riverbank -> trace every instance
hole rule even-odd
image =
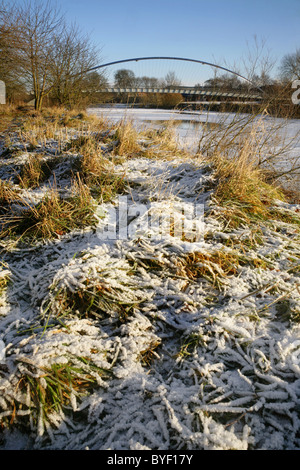
[[[255,129],[256,149],[257,158],[265,161],[265,169],[272,172],[285,173],[279,181],[285,188],[298,193],[300,184],[300,123],[298,119],[274,118],[268,115],[226,112],[202,111],[191,111],[175,110],[171,111],[158,109],[144,109],[122,105],[105,106],[97,106],[87,109],[88,114],[97,116],[115,122],[125,119],[133,123],[141,129],[150,125],[158,128],[165,123],[172,123],[175,129],[179,140],[179,144],[195,153],[200,152],[204,155],[216,150],[203,145],[205,139],[215,145],[219,142],[227,144],[233,148],[235,143],[241,145],[238,141],[239,136],[245,131]],[[291,176],[288,171],[296,169]],[[297,202],[300,195],[296,195]]]
[[[101,120],[82,113],[59,113],[25,117],[3,137],[0,157],[1,199],[1,271],[0,338],[1,342],[0,389],[1,449],[126,450],[202,450],[299,449],[300,313],[299,271],[299,206],[279,199],[280,194],[268,186],[251,187],[252,200],[246,199],[248,191],[237,193],[232,185],[234,173],[220,158],[213,163],[183,150],[172,128],[138,131],[132,126],[106,118]],[[261,178],[260,174],[252,172],[251,177]]]

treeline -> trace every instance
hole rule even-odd
[[[181,85],[181,82],[173,71],[168,72],[164,78],[160,78],[145,76],[136,76],[132,70],[128,69],[120,69],[115,72],[113,85],[117,88],[167,88]],[[162,94],[158,93],[151,93],[148,92],[144,93],[135,93],[133,94],[121,93],[111,98],[115,101],[124,103],[133,102],[142,106],[160,108],[174,108],[183,101],[182,95],[177,93],[166,93]]]
[[[170,87],[179,86],[182,84],[180,80],[173,71],[168,72],[164,78],[160,78],[145,76],[140,77],[135,75],[133,71],[128,69],[120,69],[115,72],[114,77],[114,85],[120,88],[143,87],[148,87],[152,88],[159,87],[163,88]]]
[[[28,101],[31,97],[34,101],[35,109],[40,110],[45,100],[70,107],[87,104],[92,101],[96,90],[105,84],[104,76],[96,72],[89,73],[85,72],[100,63],[100,50],[92,44],[90,38],[82,33],[77,25],[67,23],[64,17],[49,1],[37,2],[26,1],[22,4],[15,4],[10,1],[1,1],[0,6],[0,79],[5,82],[8,101]]]
[[[259,75],[254,74],[250,76],[251,84],[238,78],[239,77],[229,74],[225,74],[209,79],[204,83],[204,87],[214,90],[229,92],[252,92],[259,91],[262,100],[258,102],[249,102],[231,104],[230,110],[234,112],[238,110],[245,112],[258,112],[260,108],[264,108],[266,111],[275,116],[286,116],[300,118],[300,48],[295,53],[284,56],[279,66],[279,72],[276,78],[271,77],[269,74],[263,73]],[[223,111],[229,111],[229,106],[224,102],[221,106],[212,104],[210,106],[211,110],[221,109]]]

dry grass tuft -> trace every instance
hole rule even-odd
[[[173,158],[175,154],[183,157],[188,154],[184,149],[180,148],[176,131],[176,121],[171,121],[166,123],[159,129],[147,128],[142,130],[138,130],[131,121],[125,120],[121,120],[118,124],[113,135],[110,137],[114,144],[113,154],[118,156],[131,157],[160,158]]]
[[[231,227],[236,227],[243,223],[248,224],[258,219],[265,220],[269,218],[270,214],[269,209],[275,199],[279,199],[284,200],[283,192],[277,187],[267,182],[264,172],[257,164],[253,149],[253,142],[251,138],[249,142],[245,141],[243,146],[234,156],[228,157],[221,153],[210,157],[210,162],[213,166],[216,185],[214,196],[218,204],[223,208],[222,215],[228,222]]]
[[[138,132],[131,121],[121,121],[117,127],[114,134],[114,138],[117,142],[117,143],[113,151],[114,155],[125,156],[138,156],[143,152],[143,148],[139,142],[140,137]]]
[[[226,250],[217,250],[211,253],[199,252],[190,253],[184,257],[180,258],[177,263],[178,268],[176,274],[194,281],[200,278],[204,278],[218,288],[221,288],[222,280],[230,276],[234,276],[238,275],[240,267],[245,266],[250,266],[254,268],[267,268],[267,263],[263,260],[259,258],[251,258],[238,252]]]
[[[13,187],[10,183],[6,181],[0,180],[0,207],[4,204],[9,204],[14,201],[19,197],[19,192],[15,189]]]
[[[112,199],[116,194],[124,192],[127,186],[124,174],[119,174],[115,172],[114,164],[105,158],[101,150],[101,146],[97,136],[90,135],[88,136],[81,136],[70,143],[70,149],[78,152],[80,156],[76,163],[75,168],[81,179],[90,189],[93,196],[98,200],[106,202]]]
[[[280,130],[284,124],[276,124],[272,129],[266,128],[265,113],[260,116],[253,114],[243,116],[238,114],[228,123],[224,116],[224,122],[214,128],[203,137],[199,144],[199,150],[203,156],[213,168],[215,178],[214,197],[219,208],[215,208],[214,213],[225,221],[231,229],[243,225],[249,225],[262,221],[266,221],[273,218],[271,208],[275,200],[286,200],[287,192],[281,188],[277,182],[277,174],[274,169],[274,164],[281,157],[286,159],[286,152],[289,144],[278,142]]]
[[[177,125],[176,121],[168,121],[159,129],[147,129],[141,133],[141,137],[145,139],[144,145],[145,149],[144,156],[148,158],[174,158],[175,155],[180,155],[181,158],[188,156],[190,157],[190,154],[182,148],[180,147],[176,130]]]
[[[54,170],[54,168],[62,161],[57,157],[50,159],[44,160],[40,157],[36,155],[31,155],[28,160],[26,164],[23,165],[18,176],[18,182],[21,188],[34,188],[38,187],[41,183],[45,181],[50,177]]]
[[[41,112],[32,113],[25,116],[19,129],[19,136],[25,147],[29,150],[35,149],[38,145],[44,145],[48,139],[55,139],[58,143],[58,149],[61,150],[64,146],[65,141],[68,140],[69,133],[74,129],[78,130],[80,132],[91,132],[93,128],[98,128],[99,131],[103,125],[95,116],[90,116],[83,110],[66,110],[65,108],[55,107],[50,108],[46,108]]]
[[[122,284],[118,287],[113,287],[103,279],[99,278],[98,280],[88,280],[84,281],[84,287],[78,289],[73,291],[67,289],[59,290],[55,293],[55,298],[46,309],[46,313],[49,307],[57,318],[69,316],[76,316],[80,318],[92,318],[103,319],[108,316],[112,318],[117,318],[120,322],[124,322],[134,311],[137,306],[144,300],[138,297],[132,299],[126,298],[126,294],[122,290]]]
[[[37,205],[30,206],[23,200],[24,207],[21,213],[14,213],[1,220],[4,222],[0,236],[1,239],[7,236],[19,236],[20,238],[39,239],[50,239],[68,233],[73,230],[97,224],[97,219],[94,214],[95,208],[95,203],[88,188],[79,180],[73,183],[73,191],[74,195],[65,199],[61,198],[57,190],[53,187]]]
[[[140,352],[138,356],[138,360],[142,363],[141,364],[147,367],[150,367],[154,360],[159,358],[159,356],[156,351],[159,346],[160,346],[161,342],[162,341],[152,341],[148,347]]]

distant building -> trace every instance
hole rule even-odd
[[[6,104],[6,89],[4,81],[1,81],[0,79],[0,104]]]

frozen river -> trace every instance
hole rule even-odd
[[[197,112],[182,112],[174,110],[153,109],[139,108],[132,108],[125,105],[114,105],[116,106],[94,107],[89,109],[88,112],[94,114],[100,117],[105,117],[114,122],[120,121],[125,118],[132,121],[136,124],[142,126],[151,125],[156,127],[166,122],[175,121],[178,123],[176,128],[179,138],[183,145],[188,145],[190,146],[197,145],[203,128],[203,123],[208,122],[214,124],[218,124],[220,121],[220,113],[209,113],[205,112],[201,113]],[[230,119],[230,114],[228,114],[228,119]]]
[[[93,107],[88,110],[89,113],[108,118],[111,122],[116,122],[125,118],[130,120],[139,126],[146,126],[151,125],[156,127],[165,122],[173,121],[177,122],[176,128],[180,142],[185,146],[189,147],[191,151],[196,150],[204,128],[202,124],[207,123],[212,126],[227,126],[234,120],[236,121],[238,116],[233,113],[225,113],[206,111],[194,111],[189,112],[185,111],[172,110],[137,108],[128,107],[125,105],[115,105],[113,106],[105,106]],[[263,127],[263,131],[268,139],[271,152],[279,154],[272,162],[276,168],[281,171],[285,171],[291,167],[296,168],[300,167],[300,121],[299,119],[292,119],[288,120],[266,116],[259,124]],[[300,172],[300,168],[298,169],[297,183],[293,177],[293,186],[298,185]],[[240,114],[238,118],[246,120],[249,115]]]

